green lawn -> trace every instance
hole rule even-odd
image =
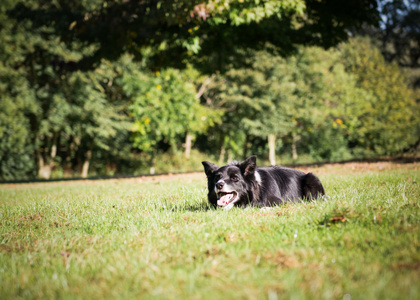
[[[253,209],[211,210],[206,203],[206,180],[204,174],[197,174],[118,180],[83,181],[6,185],[0,185],[0,299],[59,299],[90,298],[133,299],[344,299],[420,299],[420,164],[399,165],[387,163],[337,165],[311,169],[321,178],[329,198],[325,201],[291,204],[268,210]]]

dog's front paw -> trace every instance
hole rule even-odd
[[[320,199],[324,201],[329,201],[331,199],[330,196],[324,195],[320,198]]]
[[[259,210],[264,211],[268,211],[274,209],[271,207],[263,207]]]

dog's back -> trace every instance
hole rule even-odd
[[[277,166],[271,167],[258,167],[256,170],[261,178],[262,190],[266,195],[262,195],[261,199],[268,199],[266,204],[271,205],[278,204],[287,201],[295,201],[299,199],[315,199],[325,194],[324,189],[319,179],[311,173],[306,174],[298,170]]]

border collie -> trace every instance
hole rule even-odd
[[[311,173],[306,174],[298,170],[278,166],[264,167],[257,167],[256,162],[256,156],[252,156],[241,162],[233,162],[230,164],[219,168],[214,164],[206,161],[202,162],[208,181],[208,201],[215,207],[219,206],[229,211],[233,206],[244,207],[249,206],[264,207],[268,207],[281,204],[287,201],[297,201],[300,199],[309,200],[321,197],[326,193],[319,179]]]

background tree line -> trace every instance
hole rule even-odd
[[[154,1],[80,0],[75,1],[5,0],[0,5],[0,175],[1,180],[104,174],[182,171],[200,168],[201,159],[221,161],[256,154],[272,163],[283,161],[329,161],[399,154],[419,147],[419,34],[418,19],[420,8],[419,1],[333,1],[265,0]]]

